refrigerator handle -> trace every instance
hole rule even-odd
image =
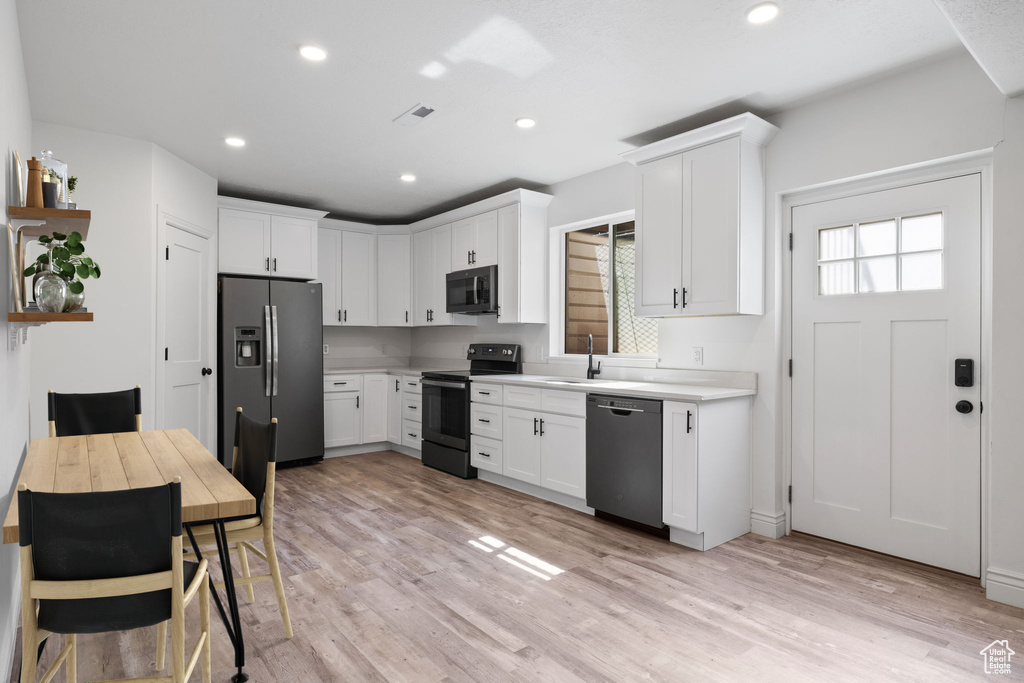
[[[273,382],[273,387],[272,396],[277,396],[279,387],[279,376],[278,372],[279,360],[278,325],[277,312],[276,306],[271,306],[272,325],[273,323],[272,332],[273,346],[272,350],[273,360],[272,368]]]
[[[274,363],[272,354],[273,348],[273,341],[271,333],[272,329],[271,318],[271,308],[269,305],[264,307],[265,319],[265,338],[264,342],[265,354],[266,385],[265,396],[270,397],[272,393],[272,370]]]

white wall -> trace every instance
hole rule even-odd
[[[85,280],[86,306],[95,314],[93,323],[48,325],[35,331],[35,361],[32,365],[32,436],[46,436],[46,391],[81,392],[114,391],[142,385],[143,429],[156,428],[154,417],[157,351],[155,337],[157,237],[157,210],[212,231],[217,227],[216,180],[161,148],[144,141],[36,121],[33,130],[33,148],[52,149],[56,156],[69,164],[69,172],[79,178],[74,198],[80,207],[93,211],[85,252],[101,263],[102,278]]]
[[[18,204],[17,186],[14,173],[13,152],[18,150],[24,162],[33,155],[30,107],[14,0],[0,0],[0,94],[0,151],[4,162],[0,166],[0,188],[6,227],[6,206]],[[9,325],[6,314],[0,316],[0,514],[5,515],[12,500],[17,478],[29,443],[29,416],[30,358],[29,345],[9,344]],[[0,545],[0,677],[6,677],[11,668],[20,604],[19,554],[17,545]],[[0,260],[0,299],[6,312],[14,309],[6,234]]]
[[[365,328],[357,327],[325,326],[323,330],[324,342],[329,348],[329,354],[324,359],[325,370],[345,367],[386,367],[407,365],[411,356],[412,328]]]

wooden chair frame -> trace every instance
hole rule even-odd
[[[32,545],[20,546],[22,635],[22,662],[21,683],[36,683],[36,654],[39,643],[52,634],[38,627],[36,600],[92,599],[131,595],[171,589],[172,675],[111,680],[106,683],[185,683],[191,675],[198,660],[202,656],[202,679],[204,683],[211,683],[212,674],[208,566],[207,560],[202,560],[188,588],[184,587],[182,536],[172,536],[170,552],[172,560],[171,570],[144,575],[118,578],[69,581],[46,581],[34,579]],[[44,674],[40,683],[50,683],[62,665],[66,663],[66,679],[68,683],[77,683],[77,634],[66,634],[64,647]],[[189,660],[185,662],[185,609],[199,593],[201,633]],[[160,629],[165,637],[167,622],[163,622]],[[23,482],[18,487],[19,492],[28,489]],[[163,669],[163,661],[158,661],[158,669]],[[180,483],[180,477],[174,477],[175,483]]]
[[[267,463],[267,471],[263,513],[261,517],[225,522],[228,551],[236,550],[242,577],[234,581],[236,587],[245,585],[247,601],[251,603],[255,601],[253,586],[257,582],[269,580],[273,581],[280,614],[286,637],[292,639],[293,633],[288,606],[274,540],[274,522],[276,463],[272,461]],[[213,526],[191,527],[198,546],[215,546]],[[251,552],[268,565],[270,573],[254,576],[250,572],[247,551]],[[234,471],[238,455],[238,445],[233,448],[232,470]],[[265,552],[260,551],[251,542],[263,540]],[[216,589],[224,589],[225,583],[221,581],[214,584]],[[191,551],[186,551],[186,558],[195,554]],[[278,419],[272,418],[271,422],[276,424]],[[241,413],[243,409],[239,407],[236,412]]]
[[[56,431],[56,422],[53,420],[48,420],[48,436],[52,438],[57,436]],[[136,431],[141,432],[142,430],[142,418],[141,411],[135,414]],[[135,389],[141,390],[141,386],[136,384]],[[47,392],[50,394],[54,393],[52,389]]]

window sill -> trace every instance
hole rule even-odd
[[[657,368],[659,360],[657,356],[643,356],[631,357],[615,356],[611,357],[594,355],[595,362],[600,361],[603,367]],[[587,356],[571,355],[553,355],[548,357],[548,363],[558,364],[556,363],[579,365],[587,365],[588,361]]]

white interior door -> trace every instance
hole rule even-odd
[[[158,398],[158,429],[186,428],[201,441],[207,449],[216,452],[213,416],[215,381],[212,347],[213,283],[214,279],[211,266],[212,250],[211,240],[164,222],[165,239],[160,294],[162,300],[160,327],[163,339],[162,380]]]
[[[793,529],[976,576],[980,574],[980,374],[976,372],[973,387],[954,385],[954,359],[972,359],[980,367],[981,327],[981,180],[974,174],[796,207],[793,211]],[[971,402],[974,411],[963,415],[956,407],[960,401]]]

